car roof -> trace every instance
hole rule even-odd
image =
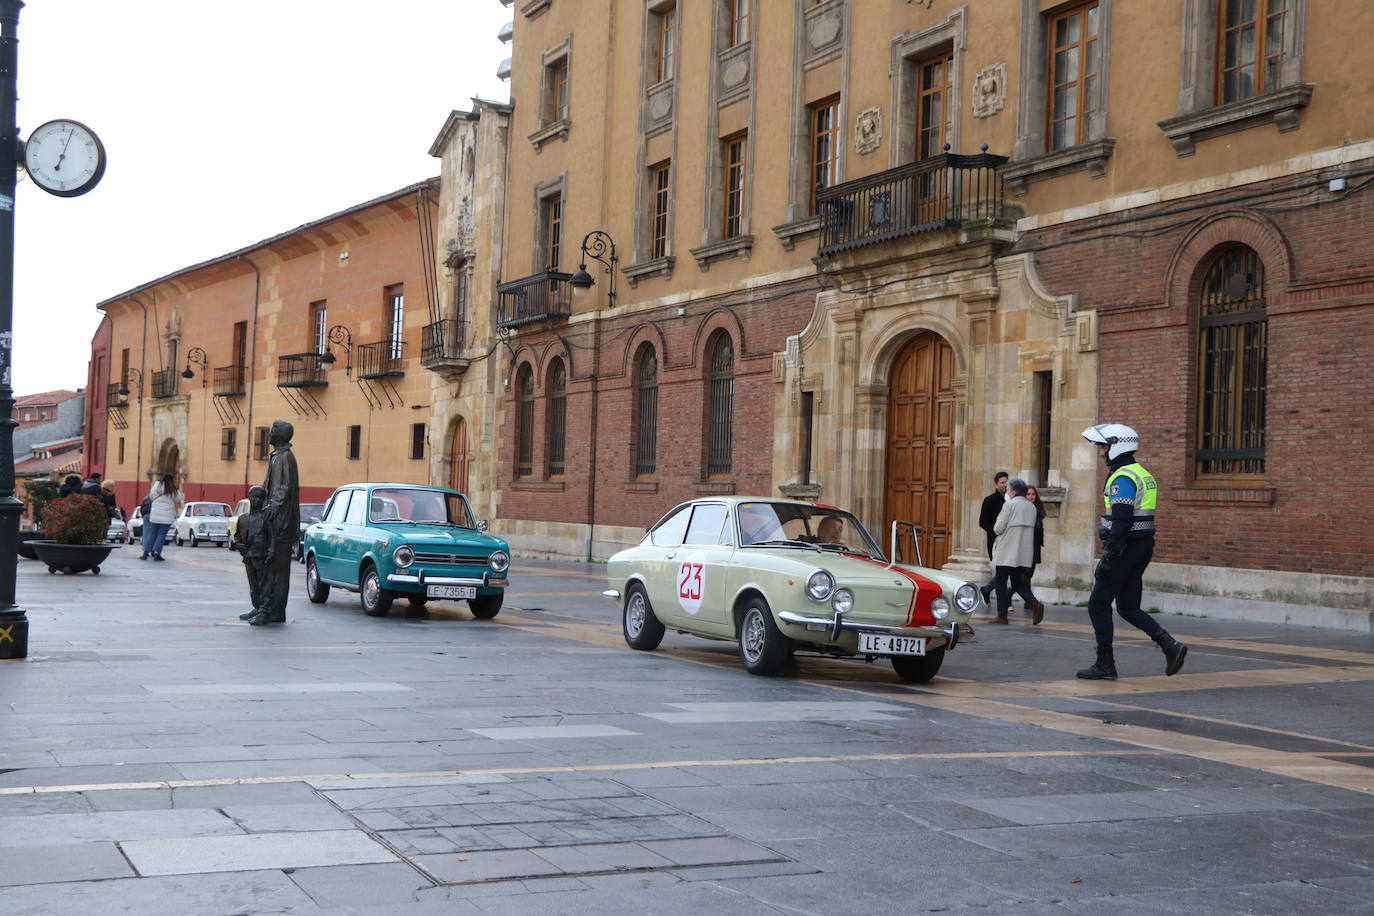
[[[372,482],[353,482],[338,486],[335,491],[350,488],[372,488],[407,489],[439,491],[449,493],[460,494],[460,491],[436,485],[409,483]]]

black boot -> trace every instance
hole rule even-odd
[[[254,608],[240,615],[238,619],[246,621],[249,620],[258,613],[258,608]]]
[[[1187,646],[1179,642],[1166,632],[1162,632],[1153,638],[1166,657],[1166,676],[1171,676],[1177,673],[1183,666],[1187,652]]]
[[[1095,663],[1091,667],[1077,671],[1077,677],[1081,679],[1108,679],[1113,680],[1117,679],[1117,673],[1114,662],[1113,648],[1099,646]]]

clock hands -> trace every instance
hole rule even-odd
[[[61,164],[65,158],[66,150],[70,143],[75,129],[69,129],[68,134],[54,169],[56,171],[60,170]]]

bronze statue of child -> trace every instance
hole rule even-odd
[[[267,615],[263,610],[263,588],[268,571],[270,543],[266,517],[263,510],[267,494],[263,487],[255,485],[248,490],[249,511],[240,516],[237,521],[232,547],[241,554],[248,581],[252,609],[239,616],[251,624],[259,626],[258,616],[263,617],[263,623]]]

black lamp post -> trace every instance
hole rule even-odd
[[[342,346],[349,355],[349,360],[345,370],[351,375],[351,350],[352,346],[351,333],[345,325],[336,325],[329,328],[327,335],[328,340],[333,343]],[[326,351],[318,357],[319,364],[332,365],[337,359],[330,346],[326,346]]]
[[[28,624],[25,610],[16,605],[17,551],[19,521],[23,511],[23,503],[15,497],[13,432],[18,423],[12,418],[14,399],[11,383],[12,357],[14,237],[14,206],[19,148],[17,120],[17,27],[22,0],[0,0],[0,659],[26,658],[27,654]]]
[[[195,377],[195,373],[191,368],[191,363],[196,363],[201,366],[202,388],[208,384],[208,358],[206,353],[201,347],[193,347],[187,353],[187,365],[181,374],[182,378],[189,380]]]
[[[136,368],[131,368],[127,370],[126,377],[122,382],[118,392],[121,396],[127,397],[131,390],[129,384],[132,381],[137,387],[139,400],[141,400],[143,392],[142,387],[142,376],[140,370]]]
[[[607,300],[609,307],[614,307],[616,302],[615,280],[615,270],[618,260],[615,243],[608,233],[601,230],[593,230],[585,235],[581,244],[582,262],[578,270],[568,281],[574,291],[574,295],[581,295],[595,283],[595,279],[587,270],[587,262],[589,258],[602,264],[610,278]]]

